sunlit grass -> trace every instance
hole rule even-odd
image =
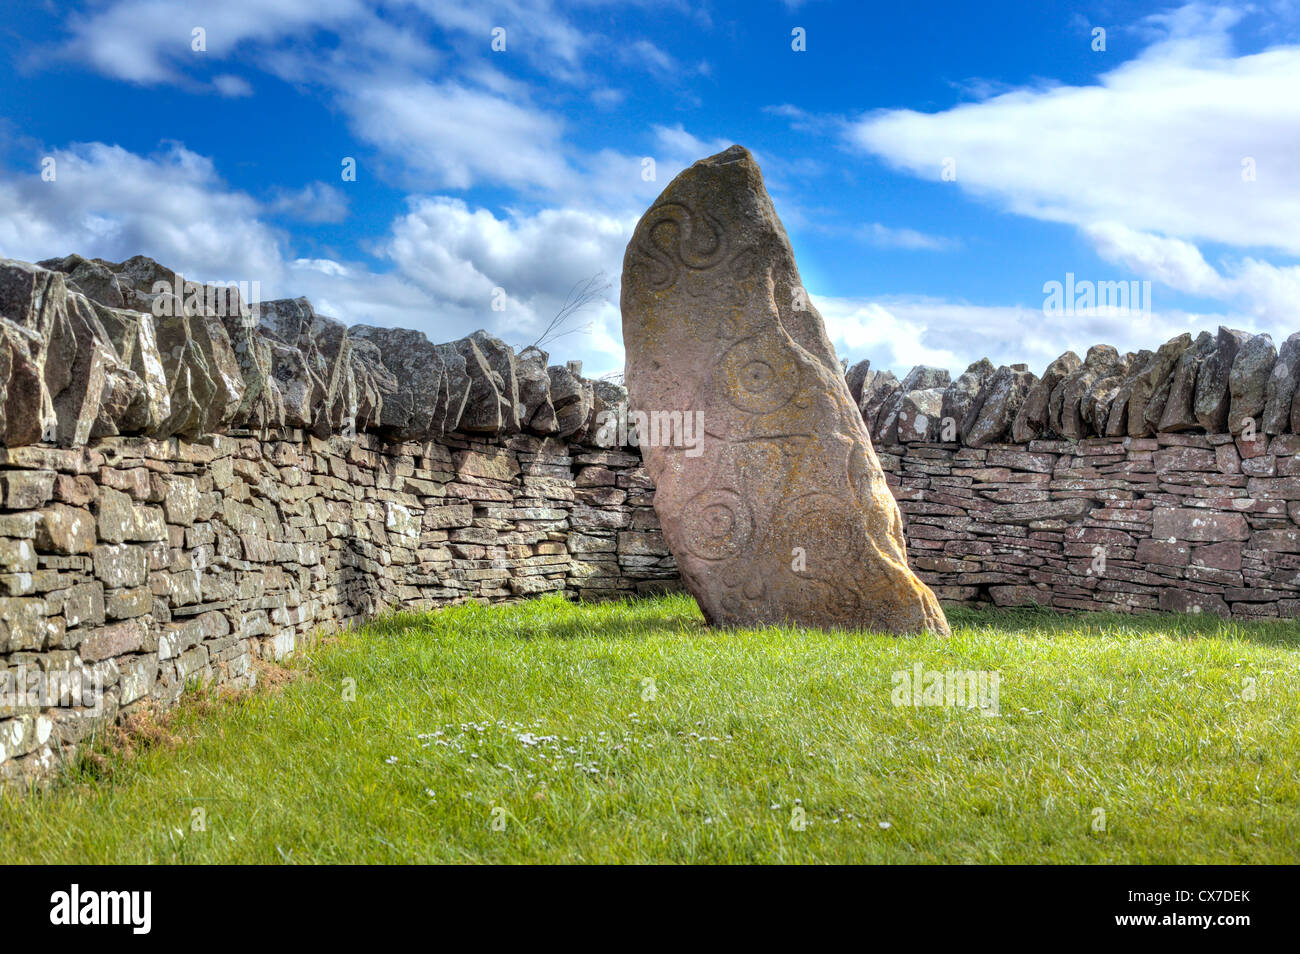
[[[214,707],[185,706],[169,726],[183,744],[110,757],[111,773],[74,770],[53,790],[0,802],[0,855],[7,862],[615,862],[1300,862],[1300,629],[1295,624],[1245,625],[1191,617],[1066,616],[1042,612],[950,610],[954,634],[949,640],[796,630],[709,631],[689,598],[667,597],[630,603],[574,605],[554,598],[492,608],[475,605],[390,619],[319,646],[296,661],[308,677]],[[894,706],[891,675],[918,662],[927,670],[999,671],[998,717],[967,708]],[[803,831],[790,826],[796,806],[807,817]]]

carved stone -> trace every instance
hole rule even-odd
[[[909,570],[900,516],[818,312],[807,302],[789,243],[751,154],[737,145],[680,173],[641,219],[625,253],[622,289],[623,330],[627,356],[626,381],[633,411],[687,414],[703,423],[704,439],[692,449],[669,442],[641,442],[647,468],[656,488],[655,509],[686,584],[713,625],[793,623],[807,626],[863,628],[894,633],[949,632],[936,596]]]

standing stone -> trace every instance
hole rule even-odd
[[[705,438],[690,457],[681,446],[642,447],[655,490],[654,506],[685,583],[713,625],[798,624],[808,626],[860,628],[896,633],[949,632],[934,594],[908,569],[902,521],[818,313],[806,300],[789,241],[767,194],[757,164],[745,149],[735,146],[680,173],[641,219],[625,254],[621,301],[631,407],[635,410],[701,414]]]

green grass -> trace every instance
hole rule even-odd
[[[0,858],[8,862],[1119,862],[1300,862],[1300,629],[1294,623],[1244,625],[1197,617],[1070,616],[1043,612],[950,610],[951,640],[795,630],[709,631],[691,599],[670,597],[629,603],[574,605],[555,598],[492,608],[474,605],[387,620],[319,646],[298,659],[309,677],[214,707],[183,706],[171,727],[185,743],[117,760],[108,778],[73,769],[54,789],[0,801]],[[999,670],[999,716],[956,706],[893,706],[892,674],[920,662],[927,670]],[[790,827],[796,804],[807,814],[803,831]],[[191,830],[196,807],[206,811],[206,831]],[[1105,831],[1093,830],[1098,808],[1105,811]]]

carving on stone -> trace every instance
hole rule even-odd
[[[794,290],[802,287],[786,237],[748,152],[735,148],[697,164],[677,178],[640,221],[626,254],[622,305],[631,407],[644,411],[699,411],[705,424],[701,453],[689,456],[653,444],[642,447],[664,536],[709,622],[724,625],[784,622],[843,627],[859,626],[901,633],[948,630],[935,596],[908,570],[900,517],[819,316]]]
[[[727,242],[722,225],[714,215],[694,213],[685,203],[669,202],[654,206],[647,214],[643,241],[637,245],[637,257],[650,264],[652,272],[648,283],[658,290],[666,290],[676,284],[681,268],[703,271],[716,267],[727,253]]]

